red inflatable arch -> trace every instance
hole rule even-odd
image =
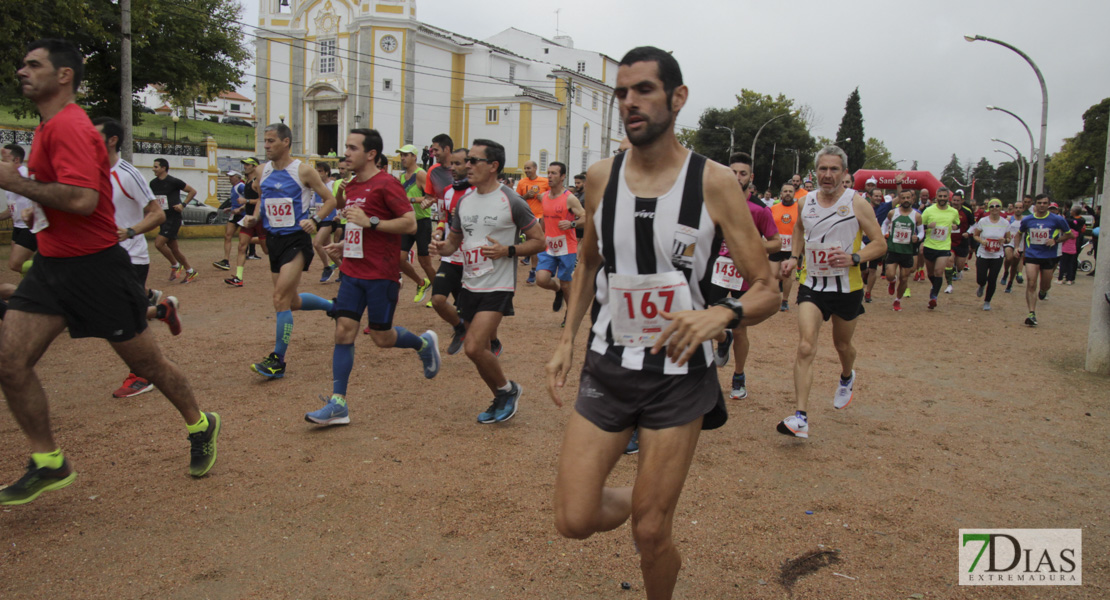
[[[895,179],[899,173],[905,173],[902,189],[925,189],[929,191],[930,197],[935,197],[938,189],[944,185],[930,172],[926,171],[871,170],[865,170],[861,169],[854,174],[854,188],[862,191],[865,187],[866,180],[873,177],[878,181],[877,188],[893,190],[897,188]]]

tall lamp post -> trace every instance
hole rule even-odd
[[[757,131],[753,139],[750,155],[751,155],[753,162],[753,166],[755,161],[756,143],[763,129],[772,122],[778,119],[788,116],[797,115],[796,111],[792,112],[788,112],[774,117],[764,123]]]
[[[174,126],[174,153],[177,154],[177,126],[179,119],[178,115],[172,115],[172,119]]]
[[[1016,193],[1015,206],[1021,206],[1021,188],[1024,177],[1024,167],[1023,163],[1020,159],[1020,151],[1018,154],[1018,158],[1008,152],[999,149],[995,149],[995,152],[1004,154],[1012,159],[1016,163],[1018,170],[1018,183]]]
[[[1023,119],[1013,112],[1003,108],[995,106],[987,106],[986,109],[992,111],[996,110],[1008,114],[1018,120],[1024,127],[1028,135],[1030,143],[1030,149],[1029,160],[1032,161],[1037,155],[1037,151],[1034,145],[1033,136],[1030,129]],[[1030,173],[1030,177],[1026,187],[1026,194],[1031,196],[1033,182],[1032,173]],[[1043,191],[1043,185],[1038,183],[1040,191]],[[1039,177],[1037,181],[1041,181]],[[1043,160],[1041,164],[1043,167]]]
[[[1026,165],[1025,160],[1022,156],[1021,152],[1012,144],[1003,140],[992,137],[991,141],[1003,144],[1013,149],[1017,156],[1017,160],[1019,161],[1019,177],[1024,182],[1027,173],[1029,176],[1029,180],[1025,184],[1027,196],[1029,193],[1029,184],[1032,180],[1032,174],[1030,170],[1032,164]],[[1021,186],[1019,184],[1019,192]]]
[[[1044,78],[1039,68],[1029,56],[1019,49],[1003,41],[979,35],[965,35],[964,39],[969,42],[985,41],[997,44],[1007,48],[1021,56],[1033,69],[1038,79],[1042,94],[1042,106],[1039,148],[1036,183],[1037,193],[1042,193],[1044,189],[1044,178],[1048,106],[1048,98],[1047,89]]]
[[[730,135],[730,139],[729,146],[728,155],[726,158],[726,162],[731,159],[731,156],[733,153],[735,132],[733,128],[721,125],[717,125],[715,129],[728,131]]]

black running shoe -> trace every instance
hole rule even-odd
[[[217,413],[204,413],[208,420],[208,427],[205,431],[189,434],[188,438],[191,446],[191,458],[189,470],[189,474],[194,477],[204,476],[213,466],[217,457],[217,441],[221,427],[221,419]]]
[[[447,352],[448,355],[455,355],[462,349],[467,331],[463,327],[459,327],[454,330],[452,339],[448,347]]]
[[[286,363],[275,353],[271,353],[259,363],[252,364],[250,368],[255,372],[270,379],[275,379],[284,377],[286,367]]]
[[[553,302],[552,307],[553,312],[557,312],[561,310],[564,302],[564,295],[561,289],[555,293],[555,297]]]
[[[1032,327],[1037,327],[1037,322],[1035,312],[1030,312],[1025,320],[1025,325]]]
[[[44,492],[61,489],[71,484],[75,480],[76,474],[67,459],[63,459],[63,465],[55,470],[45,467],[36,467],[34,461],[29,460],[26,474],[13,484],[0,490],[0,504],[5,506],[26,504],[34,500]]]
[[[212,265],[217,268],[225,271],[230,270],[230,265],[228,260],[224,259],[219,261],[213,262]]]
[[[496,339],[491,341],[490,349],[494,356],[498,357],[501,355],[503,348],[502,344],[499,339]]]

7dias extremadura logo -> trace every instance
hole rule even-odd
[[[1082,533],[1080,529],[960,529],[959,534],[959,585],[1082,585]]]

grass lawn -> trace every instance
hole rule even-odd
[[[212,135],[221,147],[254,149],[254,129],[249,127],[204,121],[199,121],[181,118],[177,124],[177,141],[202,142],[206,135]],[[163,125],[166,129],[166,139],[174,140],[174,124],[170,116],[142,113],[139,125],[134,126],[134,137],[142,139],[161,139]],[[13,108],[0,106],[0,127],[17,127],[31,129],[39,124],[38,114],[26,116],[20,120],[15,117]]]

